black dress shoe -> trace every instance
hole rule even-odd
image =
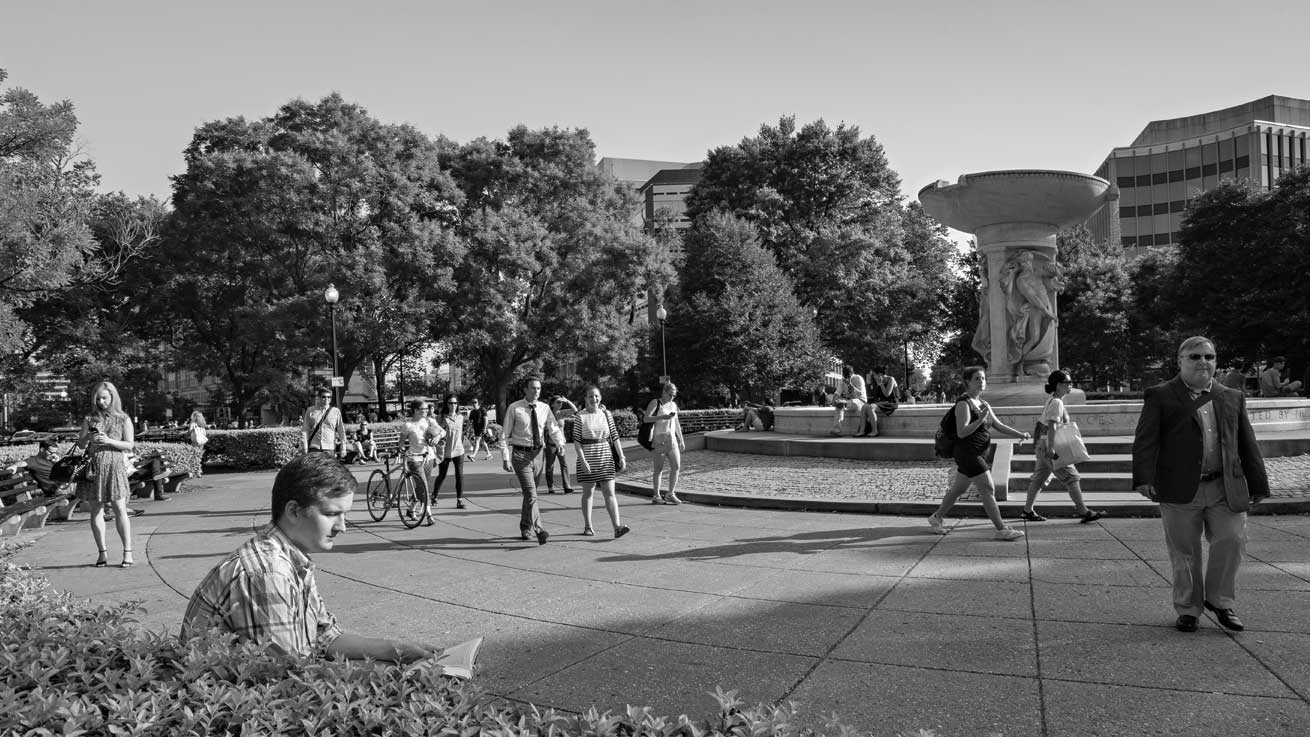
[[[1175,627],[1180,631],[1185,632],[1196,632],[1198,628],[1198,622],[1197,617],[1190,615],[1180,615],[1177,619]]]
[[[1213,606],[1210,602],[1206,601],[1204,604],[1205,608],[1213,612],[1221,626],[1234,631],[1244,631],[1244,625],[1231,608],[1226,609]]]
[[[546,530],[542,529],[536,533],[536,538],[539,545],[544,545],[548,542],[549,534]]]

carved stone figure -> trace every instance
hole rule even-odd
[[[991,354],[990,295],[990,281],[986,254],[979,254],[979,272],[980,280],[978,296],[979,312],[979,321],[971,345],[974,350],[982,356],[985,362],[990,360]]]
[[[1062,269],[1052,260],[1044,259],[1040,270],[1034,263],[1036,251],[1023,249],[1010,256],[1002,272],[1001,287],[1005,295],[1008,321],[1007,338],[1007,361],[1012,367],[1015,375],[1043,376],[1049,373],[1055,346],[1056,327],[1058,320],[1055,305],[1056,293],[1063,289]]]

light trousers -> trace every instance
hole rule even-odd
[[[1172,593],[1175,610],[1180,615],[1202,616],[1205,600],[1218,608],[1233,608],[1236,597],[1236,578],[1244,554],[1246,541],[1246,512],[1234,512],[1228,507],[1222,478],[1201,483],[1193,500],[1187,504],[1161,503],[1160,508],[1172,570]],[[1203,561],[1202,534],[1209,544],[1208,561]]]

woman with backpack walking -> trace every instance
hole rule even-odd
[[[964,369],[965,392],[957,398],[952,410],[955,420],[953,455],[957,471],[939,507],[929,518],[929,525],[933,533],[944,535],[949,532],[942,521],[971,483],[977,487],[985,511],[996,529],[996,539],[1009,541],[1023,538],[1024,532],[1006,526],[996,502],[994,484],[985,454],[991,443],[991,428],[1011,437],[1027,440],[1031,438],[1030,434],[1010,427],[1001,422],[981,396],[986,387],[986,374],[983,366],[971,366]]]

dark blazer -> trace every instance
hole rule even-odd
[[[1178,376],[1168,381],[1146,389],[1142,411],[1136,428],[1133,446],[1133,484],[1135,488],[1145,484],[1154,486],[1159,502],[1189,503],[1195,495],[1200,482],[1203,447],[1203,428],[1188,389]],[[1244,395],[1217,382],[1212,383],[1212,406],[1215,413],[1222,455],[1222,476],[1229,507],[1235,512],[1247,511],[1253,502],[1257,502],[1269,495],[1268,480],[1256,438],[1246,411]]]

